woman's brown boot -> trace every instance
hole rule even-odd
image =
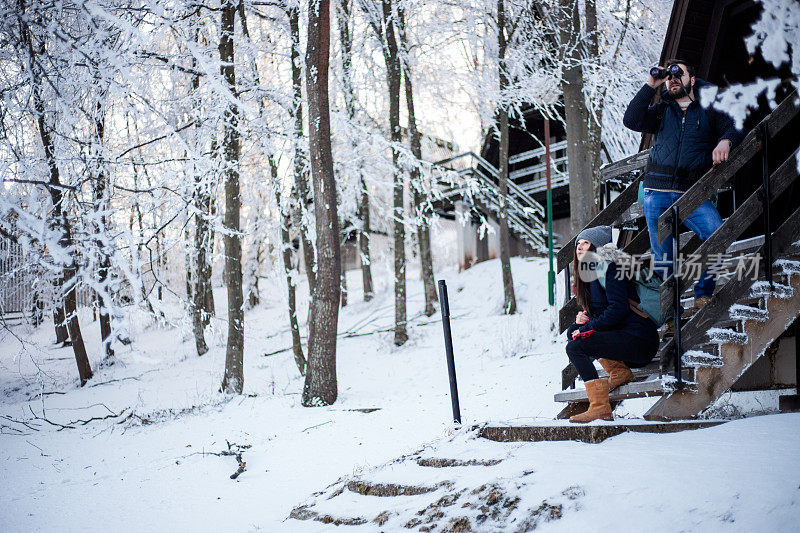
[[[603,358],[597,360],[609,375],[608,379],[609,387],[609,392],[620,386],[629,383],[634,379],[634,375],[627,365],[623,362],[609,359],[601,359]]]
[[[570,422],[585,423],[598,419],[609,420],[613,420],[612,410],[609,401],[609,389],[608,380],[604,379],[595,379],[585,383],[587,394],[590,404],[586,412],[570,417]]]

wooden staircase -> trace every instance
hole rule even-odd
[[[457,200],[461,200],[471,207],[473,214],[481,218],[489,214],[496,217],[500,210],[502,203],[499,185],[499,170],[483,158],[471,151],[432,164],[437,172],[436,186],[433,190],[434,205],[451,204]],[[542,205],[535,200],[520,186],[510,176],[508,180],[507,211],[509,229],[535,251],[543,253],[547,252],[547,238],[545,224],[545,211]]]
[[[737,382],[777,344],[800,315],[800,208],[794,211],[769,237],[739,240],[742,234],[781,194],[798,181],[797,162],[799,148],[768,176],[769,200],[763,185],[744,201],[709,239],[702,243],[690,232],[680,236],[679,254],[695,254],[704,271],[723,252],[734,258],[771,258],[773,284],[766,281],[768,270],[763,260],[755,273],[760,279],[736,277],[719,281],[714,296],[701,310],[695,312],[690,294],[694,280],[669,278],[661,285],[662,311],[674,309],[674,286],[678,286],[685,311],[679,324],[681,351],[676,365],[676,343],[672,336],[664,335],[657,356],[647,367],[633,370],[636,380],[611,392],[612,406],[629,398],[660,397],[644,416],[647,420],[670,420],[696,417],[726,392],[737,387]],[[787,125],[798,117],[797,95],[793,94],[786,98],[731,154],[729,161],[710,170],[676,202],[679,223],[721,187],[725,187],[747,162],[761,155],[771,138],[791,134]],[[630,215],[641,178],[639,174],[620,195],[587,226],[630,224]],[[569,364],[562,372],[562,392],[555,395],[555,401],[567,403],[558,418],[565,418],[585,409],[588,404],[584,387],[575,388],[576,370]],[[641,153],[604,168],[604,178],[639,170],[647,163]],[[623,248],[628,254],[641,254],[649,248],[649,236],[646,229],[635,234]],[[560,328],[562,332],[573,322],[578,309],[575,298],[570,298],[560,310]],[[572,247],[566,246],[558,253],[558,271],[564,270],[568,288]],[[668,209],[659,219],[659,238],[673,234],[673,213]]]

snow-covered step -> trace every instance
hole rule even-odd
[[[725,422],[720,420],[668,422],[647,422],[639,420],[623,419],[617,419],[613,421],[601,421],[591,424],[575,424],[562,421],[531,426],[486,426],[481,429],[480,437],[500,442],[523,442],[564,441],[568,440],[592,443],[599,443],[609,438],[629,431],[643,433],[668,433],[712,427]]]
[[[800,261],[787,259],[781,259],[774,262],[774,272],[779,272],[787,276],[796,275],[800,275]]]
[[[748,320],[767,321],[769,318],[769,312],[765,309],[739,304],[735,304],[730,307],[729,312],[730,318],[737,319]]]
[[[657,378],[650,380],[633,382],[619,387],[615,389],[610,393],[609,398],[612,402],[626,399],[660,395],[663,393],[661,380]],[[587,397],[585,389],[576,387],[576,389],[568,389],[554,395],[554,401],[559,402],[571,402],[586,401]]]
[[[707,332],[707,336],[711,342],[718,344],[734,343],[744,345],[749,341],[746,333],[723,328],[710,328]]]
[[[719,367],[723,366],[723,360],[720,356],[700,350],[689,350],[682,355],[682,365],[688,367],[694,367],[694,368],[703,366],[706,367],[710,366]]]
[[[754,282],[750,292],[750,297],[766,297],[773,296],[784,299],[789,298],[794,294],[794,292],[791,286],[780,283],[774,282],[771,289],[769,282],[764,280]]]
[[[714,327],[722,329],[727,329],[739,332],[743,331],[742,330],[742,319],[734,319],[728,318],[716,323]]]

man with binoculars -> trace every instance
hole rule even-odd
[[[635,131],[655,134],[655,141],[650,153],[643,180],[644,188],[644,211],[649,233],[652,253],[656,261],[670,261],[666,276],[671,274],[672,236],[658,243],[658,217],[665,211],[711,167],[728,159],[730,149],[742,140],[743,133],[736,129],[730,116],[711,107],[703,108],[699,100],[703,98],[703,88],[711,85],[696,77],[693,66],[680,59],[667,61],[667,67],[653,67],[646,83],[635,96],[626,110],[623,121],[625,126]],[[712,200],[706,200],[683,223],[702,240],[707,240],[723,222]],[[713,278],[704,273],[694,286],[694,304],[697,309],[705,304],[713,294],[715,283]],[[661,102],[649,104],[661,86]]]

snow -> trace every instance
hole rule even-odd
[[[488,494],[474,489],[495,483],[506,497],[521,501],[506,519],[477,523],[477,508],[446,507],[440,523],[466,516],[477,530],[499,529],[533,519],[547,531],[595,530],[598,523],[615,523],[620,531],[672,530],[776,530],[800,519],[800,494],[798,490],[800,414],[746,418],[709,429],[673,434],[624,434],[600,444],[562,443],[497,443],[477,438],[470,428],[483,423],[525,425],[551,422],[563,405],[553,402],[565,364],[564,337],[552,333],[546,296],[547,260],[511,259],[520,313],[504,317],[499,261],[491,260],[461,273],[450,270],[436,272],[448,285],[463,429],[453,429],[440,316],[423,317],[424,299],[417,271],[409,271],[409,342],[397,349],[392,343],[393,296],[384,279],[373,302],[361,302],[359,271],[349,271],[350,304],[342,311],[337,362],[339,400],[330,407],[300,407],[302,383],[290,350],[263,356],[292,345],[280,286],[266,287],[262,305],[246,313],[244,395],[229,397],[218,392],[224,366],[224,319],[214,320],[209,353],[197,358],[188,324],[158,325],[138,315],[127,316],[134,344],[117,349],[117,364],[101,367],[98,327],[86,313],[81,318],[95,376],[85,388],[79,388],[71,349],[52,346],[52,324],[33,329],[22,325],[0,332],[0,469],[1,531],[86,531],[115,530],[236,531],[330,531],[351,528],[374,532],[378,525],[338,526],[287,518],[294,508],[353,479],[424,487],[451,481],[428,494],[383,498],[345,491],[324,510],[372,519],[384,509],[392,513],[382,530],[399,530],[416,512],[445,495],[467,491],[459,498],[477,503]],[[471,460],[503,459],[495,466],[419,467],[416,456]],[[638,417],[654,399],[622,403],[616,414]],[[246,470],[232,481],[238,460],[226,454],[228,443],[240,446]],[[307,288],[303,282],[298,289],[301,330],[306,331]],[[549,514],[530,515],[544,503],[562,506],[561,519],[547,519]],[[216,296],[218,317],[225,317],[223,291]],[[33,415],[74,428],[60,428]],[[121,416],[80,423],[114,414]]]

